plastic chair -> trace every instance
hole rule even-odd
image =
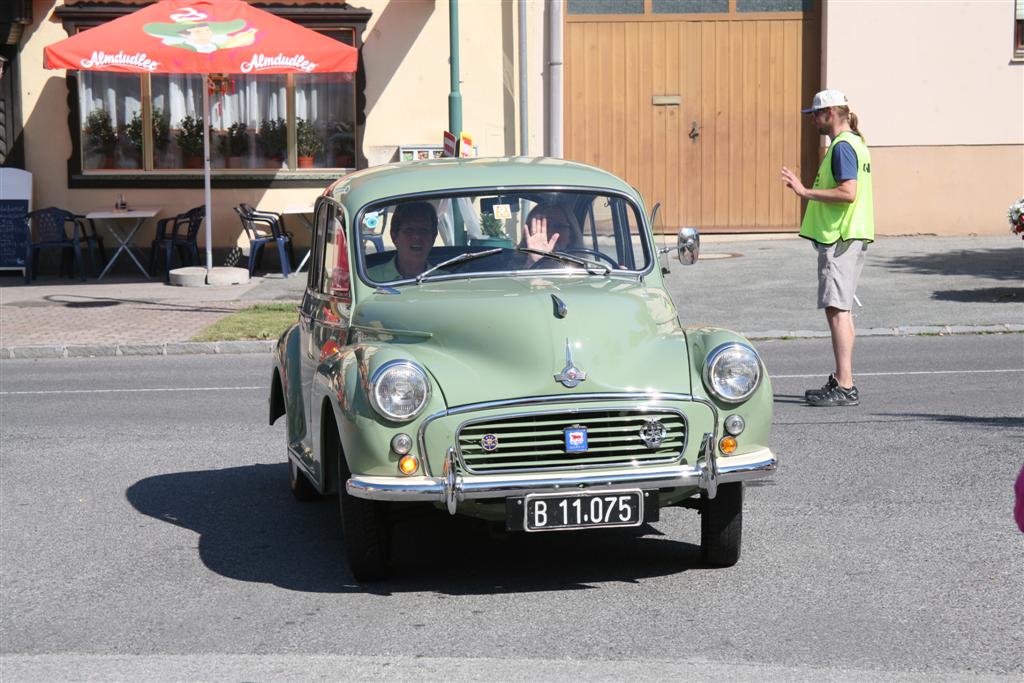
[[[151,242],[150,265],[149,272],[155,272],[156,260],[159,253],[163,252],[166,272],[165,280],[169,281],[169,277],[172,264],[172,252],[176,246],[179,255],[179,259],[183,265],[188,256],[188,265],[198,265],[200,261],[197,239],[198,234],[205,216],[205,206],[199,206],[172,217],[161,219],[157,222],[155,239]]]
[[[38,265],[38,255],[41,250],[58,248],[62,250],[62,272],[65,253],[72,252],[74,267],[78,268],[81,281],[85,281],[86,277],[81,250],[83,241],[87,244],[91,268],[95,271],[95,261],[92,242],[82,235],[83,226],[73,213],[56,207],[49,207],[30,212],[25,217],[30,237],[26,262],[25,282],[28,283],[35,278]],[[67,227],[71,227],[70,237]],[[34,222],[34,231],[31,229]]]
[[[282,275],[287,278],[291,273],[294,256],[291,233],[283,229],[280,215],[269,212],[257,211],[247,204],[241,204],[234,209],[240,218],[242,226],[249,240],[250,248],[248,266],[250,277],[261,263],[264,247],[271,242],[276,243],[279,255]]]
[[[98,266],[106,263],[107,259],[104,242],[97,229],[94,220],[89,218],[84,215],[76,214],[75,217],[80,223],[82,227],[82,239],[88,242],[90,248],[97,248],[100,258]]]

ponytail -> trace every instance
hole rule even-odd
[[[858,118],[856,114],[850,111],[849,106],[836,106],[835,108],[840,111],[842,117],[848,120],[852,132],[857,135],[866,143],[864,136],[859,129],[858,122]]]
[[[853,132],[857,135],[864,141],[864,135],[860,131],[858,125],[858,118],[856,114],[850,111],[849,117],[849,121],[852,132]]]

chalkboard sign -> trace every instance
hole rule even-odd
[[[26,226],[25,216],[28,212],[29,202],[24,199],[0,199],[0,269],[24,269],[27,249],[29,240],[29,232]]]

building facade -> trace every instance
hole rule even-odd
[[[798,112],[822,86],[846,91],[873,153],[878,234],[996,234],[1006,229],[1006,207],[1024,193],[1024,0],[931,0],[922,2],[765,0],[526,0],[526,92],[520,89],[519,4],[516,0],[463,0],[459,5],[463,123],[481,156],[558,154],[604,167],[639,187],[650,207],[660,202],[659,223],[666,232],[687,224],[712,232],[789,231],[797,228],[803,208],[779,180],[779,166],[789,166],[811,181],[824,143]],[[449,63],[449,3],[445,0],[366,0],[358,3],[289,1],[256,4],[360,49],[361,69],[355,76],[231,76],[218,81],[212,96],[214,243],[219,250],[245,243],[233,207],[242,201],[270,211],[311,201],[325,184],[351,169],[433,154],[448,123]],[[34,173],[33,206],[57,205],[79,212],[112,205],[120,193],[135,205],[162,206],[166,216],[202,203],[202,171],[196,168],[197,107],[203,85],[199,77],[72,73],[43,69],[43,47],[144,4],[141,0],[15,0],[0,21],[6,65],[0,85],[0,149],[6,163]],[[528,137],[519,139],[524,111]],[[300,244],[307,235],[294,225]]]

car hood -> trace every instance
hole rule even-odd
[[[438,281],[400,287],[399,294],[376,292],[352,310],[353,341],[420,362],[435,378],[449,406],[528,396],[604,392],[645,391],[690,393],[686,342],[672,301],[662,288],[650,287],[634,279],[557,276]],[[574,366],[587,376],[573,389],[554,379],[567,365],[567,346]]]

